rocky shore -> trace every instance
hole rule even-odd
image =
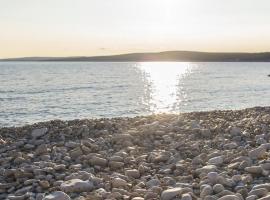
[[[67,200],[71,199],[82,200],[116,199],[133,200],[150,199],[173,200],[190,200],[194,199],[211,200],[245,200],[270,200],[270,107],[257,107],[253,108],[235,111],[220,111],[187,113],[176,115],[165,114],[130,118],[123,118],[65,121],[50,121],[22,127],[0,129],[0,199],[19,200],[33,199],[40,200]]]

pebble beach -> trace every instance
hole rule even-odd
[[[248,109],[229,111],[194,112],[177,114],[162,114],[129,118],[112,118],[63,121],[58,120],[38,123],[21,127],[0,128],[0,199],[19,200],[68,200],[72,199],[81,200],[101,200],[105,199],[126,200],[158,199],[165,200],[193,200],[197,199],[206,200],[257,200],[270,200],[270,107],[257,107]]]

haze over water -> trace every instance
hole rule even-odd
[[[237,109],[258,106],[269,106],[270,92],[270,78],[266,75],[270,74],[270,63],[184,63],[178,62],[112,63],[68,62],[1,62],[0,67],[0,126],[24,125],[24,124],[55,119],[68,120],[78,118],[88,118],[134,116],[161,112],[172,113],[221,109]]]

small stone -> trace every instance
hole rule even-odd
[[[140,174],[138,170],[134,169],[130,170],[126,170],[125,172],[125,175],[129,177],[136,178],[134,179],[140,178]]]
[[[94,165],[100,166],[104,167],[107,166],[107,160],[106,159],[95,156],[94,155],[90,161],[91,164]]]
[[[29,195],[28,194],[24,194],[24,195],[17,196],[13,195],[9,195],[8,198],[8,200],[25,200],[29,198]]]
[[[176,196],[181,195],[182,188],[180,186],[179,188],[175,188],[164,190],[161,195],[161,200],[170,200],[175,198]]]
[[[219,184],[215,184],[213,187],[214,194],[215,193],[219,193],[223,191],[225,189],[223,185]]]
[[[259,200],[270,200],[270,195],[268,195],[267,196],[257,199]]]
[[[181,200],[192,200],[192,198],[190,194],[186,193],[187,194],[183,194],[181,198]]]
[[[251,189],[253,190],[261,188],[264,188],[268,190],[269,192],[270,190],[270,183],[263,183],[265,184],[261,184],[253,185],[255,186]]]
[[[40,129],[35,129],[31,132],[33,133],[31,134],[33,139],[36,139],[41,137],[47,133],[48,129],[46,128],[38,128]]]
[[[123,168],[124,167],[124,163],[122,162],[111,161],[110,160],[109,165],[111,169],[116,169]]]
[[[200,197],[203,198],[209,195],[212,195],[213,191],[212,187],[209,185],[204,185],[203,184],[202,189],[200,193]]]
[[[207,165],[201,168],[197,169],[196,170],[197,175],[198,174],[205,173],[206,174],[210,172],[215,172],[217,169],[218,168],[214,165]]]
[[[161,182],[157,179],[152,179],[147,182],[146,183],[147,188],[151,188],[152,187],[161,185]]]
[[[250,167],[246,167],[245,170],[246,171],[252,174],[261,174],[262,172],[262,167],[260,166],[252,166]]]
[[[201,129],[201,135],[205,138],[209,138],[211,135],[211,131],[208,129]]]
[[[216,156],[218,157],[214,157],[208,160],[208,163],[212,165],[216,165],[216,166],[224,164],[223,163],[223,156]]]
[[[57,192],[54,192],[44,197],[42,200],[71,200],[71,199],[66,193],[59,191],[55,191]]]
[[[250,195],[252,196],[249,196],[245,199],[248,200],[257,200],[259,198],[255,195]]]
[[[70,156],[72,159],[76,159],[82,155],[83,155],[83,153],[80,147],[78,147],[76,148],[71,151],[70,152]]]
[[[258,188],[260,189],[255,189],[251,190],[248,194],[248,196],[255,195],[259,197],[259,198],[264,196],[268,194],[268,190],[264,188]]]
[[[89,192],[93,190],[94,188],[94,186],[92,182],[88,181],[84,181],[80,179],[73,179],[66,181],[62,183],[60,187],[62,191],[67,192]]]
[[[239,146],[234,142],[232,142],[224,145],[224,149],[228,149],[229,150],[237,148]]]
[[[48,152],[47,147],[47,145],[46,144],[42,144],[36,148],[35,153],[36,155],[40,155]]]
[[[39,184],[42,188],[46,189],[50,187],[50,183],[47,181],[40,181]]]
[[[36,200],[43,200],[45,196],[45,194],[43,193],[37,193],[36,198]]]
[[[217,200],[242,200],[236,195],[226,195],[222,197]]]
[[[118,178],[116,178],[112,180],[112,186],[116,188],[118,188],[125,187],[123,188],[127,187],[128,184],[127,183],[124,179]]]
[[[217,183],[218,177],[219,177],[217,172],[209,172],[207,175],[209,181],[213,184]]]
[[[261,146],[257,148],[250,151],[249,150],[248,156],[253,159],[259,159],[264,157],[266,152],[266,148],[262,145]]]

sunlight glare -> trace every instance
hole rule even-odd
[[[150,102],[147,103],[150,105],[150,110],[155,113],[166,112],[172,112],[174,105],[180,100],[177,96],[177,91],[179,90],[178,86],[180,80],[191,73],[192,68],[190,64],[186,62],[142,62],[137,65],[138,69],[142,71],[145,75],[144,79],[145,78],[148,80],[150,89],[149,88],[145,91],[151,92],[150,97]]]

